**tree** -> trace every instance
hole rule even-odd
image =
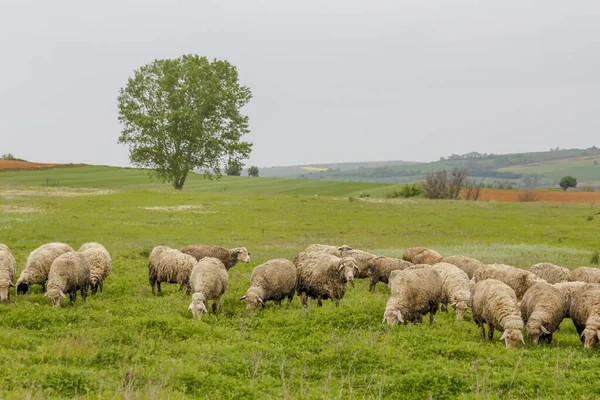
[[[568,188],[572,187],[573,188],[577,186],[577,180],[575,177],[571,176],[566,176],[562,177],[559,183],[559,185],[565,192]]]
[[[240,176],[242,171],[243,165],[244,164],[237,160],[230,159],[228,162],[226,170],[226,174],[229,176]]]
[[[254,166],[251,166],[248,170],[248,176],[257,177],[259,176],[259,171],[258,167]]]
[[[431,171],[426,175],[425,180],[422,185],[425,197],[431,199],[457,199],[460,193],[460,191],[467,178],[467,169],[455,167],[450,173],[446,170]]]
[[[151,175],[163,181],[171,182],[175,189],[182,189],[189,172],[195,169],[203,171],[206,177],[221,177],[221,168],[225,163],[225,157],[238,162],[250,154],[252,143],[242,141],[242,136],[249,132],[248,117],[242,114],[241,110],[252,97],[250,89],[239,84],[236,68],[227,61],[215,60],[211,62],[206,58],[195,55],[185,55],[176,59],[156,60],[141,67],[120,91],[118,98],[119,120],[123,126],[118,142],[128,146],[130,161],[135,165],[151,169]]]

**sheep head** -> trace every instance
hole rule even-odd
[[[551,334],[539,321],[531,320],[531,318],[528,322],[526,327],[528,335],[533,345],[537,345],[540,337],[543,334]]]
[[[384,314],[383,323],[387,322],[390,325],[396,325],[400,323],[404,322],[404,318],[399,310],[386,310]]]
[[[338,271],[343,274],[343,277],[347,283],[349,281],[354,288],[354,282],[353,284],[355,270],[357,273],[361,271],[360,270],[354,258],[349,257],[343,257],[340,261],[338,265]]]
[[[234,251],[236,252],[237,256],[237,260],[238,262],[242,262],[249,263],[251,260],[250,255],[251,255],[245,247],[241,247],[239,248],[235,248]]]
[[[205,304],[205,296],[199,292],[195,292],[192,296],[192,301],[187,309],[192,311],[193,318],[201,318],[203,313],[207,313],[208,311]]]
[[[452,306],[455,310],[456,312],[457,320],[462,320],[466,311],[468,307],[467,301],[459,301],[453,303]]]
[[[25,281],[23,281],[20,279],[19,279],[16,284],[16,294],[18,295],[22,295],[26,294],[29,288],[29,284]]]
[[[600,337],[600,329],[589,328],[585,328],[581,335],[581,337],[583,340],[584,344],[584,348],[590,348],[597,342]]]
[[[260,288],[256,287],[252,287],[247,290],[246,295],[242,296],[239,300],[244,300],[246,304],[246,309],[250,310],[251,309],[256,309],[260,305],[264,306],[263,297],[264,299],[264,291]]]
[[[337,253],[335,254],[339,257],[346,257],[348,252],[349,251],[353,249],[351,247],[344,244],[344,245],[341,246],[337,248]]]
[[[66,296],[61,289],[60,289],[56,287],[49,287],[47,291],[44,295],[44,297],[46,297],[50,299],[54,307],[60,307],[60,299],[62,298],[66,298]]]
[[[94,277],[90,279],[90,283],[91,289],[92,294],[96,294],[97,291],[100,285],[99,279],[96,277]]]
[[[521,330],[517,329],[506,329],[500,339],[505,341],[505,347],[508,348],[513,348],[519,340],[524,344],[525,344],[523,334]]]
[[[0,282],[0,302],[5,302],[9,301],[10,296],[9,289],[12,286],[14,286],[11,281],[3,280],[1,281]]]

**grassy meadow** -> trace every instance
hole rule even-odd
[[[456,322],[454,312],[437,314],[434,324],[390,326],[381,323],[389,291],[380,284],[375,294],[369,293],[367,280],[357,281],[356,289],[349,288],[338,309],[329,300],[319,309],[313,300],[305,313],[298,298],[280,307],[270,304],[255,312],[248,312],[239,299],[246,291],[253,266],[275,257],[290,258],[310,243],[346,244],[382,255],[400,256],[404,248],[415,245],[432,247],[444,255],[464,254],[489,262],[502,262],[525,267],[544,260],[572,268],[588,264],[593,251],[600,248],[600,217],[587,218],[600,210],[596,205],[410,200],[385,200],[376,196],[390,189],[390,185],[337,183],[239,177],[215,181],[191,179],[181,193],[146,180],[144,171],[87,167],[56,170],[0,173],[0,241],[11,247],[21,272],[30,251],[50,241],[63,241],[75,248],[88,241],[103,242],[113,257],[113,271],[104,283],[104,291],[72,305],[63,300],[63,308],[52,308],[37,285],[26,296],[11,296],[11,302],[0,307],[0,398],[172,398],[256,399],[269,398],[319,399],[406,398],[598,398],[597,365],[600,347],[585,351],[570,320],[565,320],[551,345],[527,346],[506,350],[497,333],[494,342],[480,341],[478,329],[468,314],[463,322]],[[230,269],[230,285],[221,302],[223,313],[193,320],[187,308],[191,300],[174,285],[163,284],[163,296],[153,297],[148,283],[147,260],[151,248],[162,243],[178,248],[191,243],[221,244],[226,247],[247,246],[253,261]],[[59,182],[61,187],[45,187],[46,176]],[[373,193],[371,198],[357,199],[358,193]],[[316,193],[314,184],[323,184]]]

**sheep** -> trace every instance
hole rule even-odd
[[[434,316],[438,309],[443,296],[442,283],[440,276],[435,270],[418,265],[414,265],[403,270],[397,270],[393,282],[391,295],[387,303],[383,318],[383,322],[392,325],[396,325],[401,322],[417,322],[421,323],[423,315],[429,313],[429,320],[432,325]]]
[[[470,289],[470,280],[465,272],[453,264],[441,262],[430,266],[439,274],[442,281],[443,294],[441,302],[442,304],[442,311],[447,311],[447,304],[450,303],[456,312],[457,321],[462,319],[467,309],[471,294]]]
[[[224,264],[227,270],[229,270],[239,262],[249,263],[251,260],[250,255],[251,255],[245,247],[241,247],[230,249],[226,249],[219,246],[199,245],[189,245],[184,247],[181,251],[192,256],[198,261],[205,257],[212,257],[220,259]]]
[[[112,261],[109,253],[103,245],[95,242],[88,242],[81,246],[78,251],[85,255],[88,259],[91,268],[90,277],[91,293],[95,294],[99,288],[102,292],[104,279],[110,274]]]
[[[591,348],[597,342],[600,337],[600,289],[589,289],[591,290],[575,291],[569,311],[569,314],[584,345],[584,348]]]
[[[525,292],[532,286],[537,283],[547,283],[544,279],[540,278],[532,272],[506,265],[500,264],[490,264],[477,270],[473,275],[472,282],[475,283],[487,279],[496,279],[505,283],[513,289],[518,299],[522,298]]]
[[[570,271],[569,277],[569,281],[573,282],[577,281],[591,283],[600,283],[600,268],[588,267],[579,267]]]
[[[446,257],[442,262],[453,264],[462,270],[468,275],[469,279],[473,278],[473,275],[477,269],[485,266],[485,264],[480,261],[476,259],[460,255],[456,255],[454,256]]]
[[[563,319],[568,316],[568,304],[562,291],[551,284],[540,283],[532,286],[524,295],[520,305],[520,310],[529,338],[534,346],[540,339],[548,343],[552,343],[552,335],[558,328]]]
[[[414,264],[413,258],[420,253],[425,251],[430,249],[428,249],[424,247],[409,247],[403,252],[402,259],[406,261],[408,261]]]
[[[395,270],[401,270],[413,265],[412,263],[401,259],[385,257],[377,257],[370,259],[367,263],[367,275],[371,278],[369,291],[375,292],[376,284],[381,281],[387,285],[389,281],[390,273]]]
[[[524,340],[522,330],[524,326],[520,311],[517,302],[517,298],[514,290],[505,283],[495,279],[486,279],[478,282],[471,288],[471,308],[474,321],[481,330],[480,335],[482,339],[485,339],[485,325],[487,322],[488,328],[488,336],[489,340],[493,340],[494,328],[504,332],[499,340],[504,340],[506,348],[512,348],[519,340],[524,344]]]
[[[61,255],[68,252],[73,252],[73,250],[68,244],[57,242],[45,244],[32,251],[27,259],[26,265],[19,277],[16,284],[16,291],[18,295],[26,294],[30,286],[34,284],[40,284],[44,293],[46,290],[46,282],[48,278],[49,271],[54,260]]]
[[[194,318],[201,318],[203,313],[207,313],[208,300],[213,300],[212,310],[215,315],[220,311],[220,298],[228,287],[229,276],[226,268],[222,261],[217,258],[211,257],[203,257],[200,261],[196,262],[191,272],[190,279],[191,290],[193,291],[192,300],[187,310],[191,310]]]
[[[68,252],[58,257],[52,262],[48,276],[47,292],[43,295],[49,298],[55,307],[60,307],[60,299],[68,294],[70,298],[71,303],[74,303],[76,299],[76,291],[80,290],[84,303],[86,299],[90,282],[90,265],[86,256],[79,252]]]
[[[183,253],[177,249],[173,249],[167,246],[156,246],[150,254],[148,267],[149,275],[149,282],[151,286],[153,295],[155,292],[155,284],[158,288],[158,293],[161,293],[161,282],[172,283],[176,283],[180,285],[180,290],[185,288],[188,295],[190,290],[189,281],[190,275],[193,268],[197,261],[193,256]]]
[[[240,300],[245,300],[247,310],[248,309],[256,308],[261,303],[264,308],[264,303],[269,300],[274,300],[279,306],[282,299],[287,298],[290,304],[295,294],[297,277],[296,266],[290,261],[286,259],[273,259],[257,266],[253,269],[250,279],[250,286],[245,295],[240,298]]]
[[[308,298],[315,298],[319,307],[322,306],[322,300],[330,298],[338,306],[340,301],[344,296],[346,289],[346,284],[348,281],[352,282],[354,278],[354,272],[359,270],[356,262],[354,258],[348,257],[340,258],[336,256],[322,252],[302,253],[295,257],[294,261],[297,271],[297,285],[296,292],[301,297],[303,308],[308,308]]]
[[[560,290],[565,300],[568,310],[576,293],[592,289],[600,289],[600,284],[598,284],[576,281],[578,282],[561,282],[552,285]]]
[[[539,277],[546,280],[550,284],[570,281],[569,280],[570,271],[566,268],[562,267],[549,263],[538,263],[529,268],[529,271],[535,273]]]
[[[412,260],[413,264],[425,264],[432,265],[437,263],[442,262],[443,258],[437,251],[428,249],[421,252],[414,256]]]
[[[10,297],[9,289],[12,285],[14,288],[14,284],[16,273],[16,262],[9,248],[5,244],[0,243],[0,302],[5,302],[9,301]]]
[[[335,255],[340,258],[345,257],[350,257],[354,259],[358,268],[358,271],[354,278],[367,278],[368,276],[367,272],[368,268],[368,262],[380,256],[360,250],[351,249],[341,253],[338,251]]]
[[[343,257],[346,256],[346,252],[353,249],[349,245],[335,246],[320,244],[311,244],[305,249],[301,252],[325,252],[329,254],[335,255],[339,257]]]

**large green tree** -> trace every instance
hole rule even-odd
[[[206,58],[195,55],[185,55],[176,59],[155,60],[135,71],[125,87],[121,88],[118,98],[119,118],[123,128],[118,142],[128,146],[130,160],[134,165],[149,168],[153,175],[166,182],[171,182],[176,189],[182,189],[189,172],[196,169],[204,172],[206,176],[221,176],[221,169],[227,160],[238,162],[250,154],[252,144],[241,139],[249,130],[247,116],[240,111],[252,97],[250,89],[240,85],[236,68],[227,61],[216,60],[210,61]]]
[[[577,180],[575,177],[571,176],[566,176],[562,177],[559,183],[559,185],[565,192],[568,188],[573,187],[573,188],[577,186]]]

